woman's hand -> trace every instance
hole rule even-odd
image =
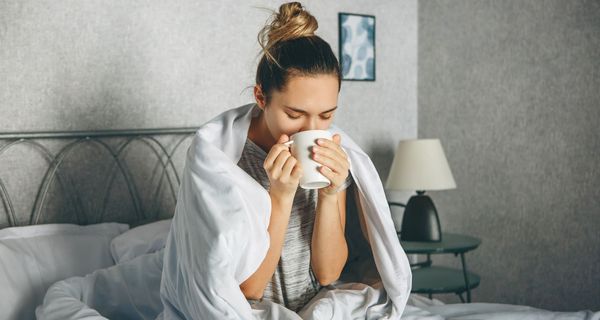
[[[290,140],[288,136],[284,134],[282,134],[275,145],[270,150],[264,162],[263,167],[267,173],[270,183],[269,193],[281,200],[293,201],[293,199],[298,187],[300,178],[302,175],[302,170],[300,162],[290,154],[289,146],[282,144]]]
[[[331,184],[327,187],[319,190],[319,195],[331,196],[336,195],[340,188],[344,183],[349,174],[349,167],[350,165],[346,154],[341,147],[341,136],[338,134],[334,134],[333,140],[323,139],[318,139],[317,142],[318,146],[313,146],[313,159],[323,166],[319,169],[320,173],[330,180]]]

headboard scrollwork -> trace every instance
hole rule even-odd
[[[109,131],[0,133],[0,228],[45,223],[65,223],[88,224],[104,222],[121,222],[136,225],[172,216],[186,152],[197,128],[177,128],[169,129],[113,130]]]

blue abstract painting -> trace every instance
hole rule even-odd
[[[339,13],[339,48],[340,52],[339,57],[342,70],[342,80],[350,80],[375,81],[375,16],[345,13]]]

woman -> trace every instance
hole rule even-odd
[[[298,188],[302,169],[298,161],[290,154],[289,147],[285,145],[291,135],[297,132],[316,129],[327,130],[332,122],[336,111],[341,78],[339,64],[329,45],[314,33],[318,26],[316,19],[297,2],[282,4],[271,22],[259,33],[259,41],[264,51],[258,67],[254,92],[256,102],[261,111],[251,122],[246,143],[238,165],[269,191],[272,207],[268,232],[271,240],[267,255],[256,272],[239,286],[248,299],[257,300],[263,297],[297,311],[316,295],[321,286],[328,285],[339,278],[349,251],[344,237],[346,188],[349,184],[349,164],[345,153],[340,146],[340,135],[334,135],[333,140],[319,140],[313,151],[313,159],[321,164],[321,173],[331,181],[331,185],[318,191]]]
[[[281,6],[271,22],[258,35],[264,53],[258,66],[254,91],[256,102],[224,112],[199,128],[188,151],[171,228],[165,248],[160,293],[166,319],[311,319],[334,318],[398,319],[401,315],[410,292],[411,280],[410,266],[397,238],[381,182],[369,157],[341,130],[331,123],[336,112],[341,79],[338,61],[327,43],[314,34],[318,22],[297,3],[288,3]],[[332,182],[328,187],[313,191],[298,189],[302,169],[285,144],[292,134],[310,129],[329,129],[334,139],[319,141],[311,156],[321,165],[320,172]],[[360,213],[346,214],[346,189],[352,183]],[[362,268],[365,264],[359,251],[376,264],[376,275],[371,282]],[[364,240],[358,220],[364,221]],[[344,281],[337,281],[343,271]]]

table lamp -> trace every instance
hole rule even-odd
[[[402,241],[438,242],[442,240],[441,228],[437,211],[430,197],[424,191],[455,189],[456,185],[439,139],[414,139],[400,141],[398,145],[387,181],[386,188],[390,190],[409,191],[416,191],[417,195],[412,196],[406,205],[402,221],[400,236]]]

